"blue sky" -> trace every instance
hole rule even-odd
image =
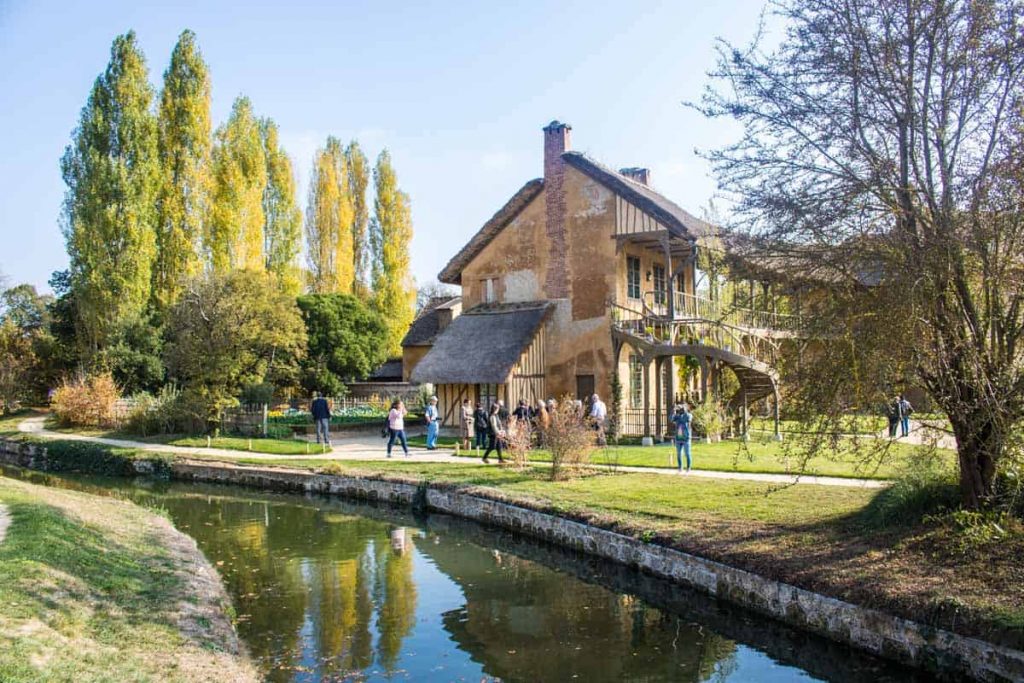
[[[402,187],[411,197],[414,224],[413,273],[419,283],[430,282],[459,247],[528,179],[542,175],[541,127],[556,117],[573,125],[573,147],[611,166],[648,166],[655,187],[696,214],[716,192],[708,167],[694,152],[724,143],[739,132],[731,123],[704,120],[680,102],[699,98],[713,63],[716,36],[744,44],[755,34],[764,0],[612,2],[369,2],[67,2],[0,0],[0,270],[10,283],[29,282],[44,288],[51,272],[68,264],[58,221],[63,191],[58,162],[93,82],[106,65],[113,36],[134,28],[147,57],[154,86],[158,88],[178,34],[186,27],[195,31],[212,75],[214,125],[224,120],[236,95],[249,95],[258,113],[276,119],[296,169],[302,207],[313,152],[330,133],[346,140],[356,137],[373,157],[385,146],[391,151]]]

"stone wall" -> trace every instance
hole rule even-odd
[[[465,518],[490,526],[499,527],[602,558],[684,585],[847,645],[890,659],[955,678],[965,676],[984,681],[1024,680],[1024,652],[956,634],[834,599],[693,555],[543,512],[445,487],[401,481],[315,473],[308,471],[191,461],[172,462],[170,476],[180,480],[233,484],[275,490],[332,494],[350,498],[417,507]],[[34,446],[35,456],[28,458],[0,440],[0,461],[31,467],[47,462]],[[139,470],[146,468],[137,460]]]

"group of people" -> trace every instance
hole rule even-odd
[[[900,428],[900,437],[908,437],[910,429],[910,416],[913,412],[913,407],[903,394],[900,394],[887,404],[885,409],[888,422],[888,432],[889,438],[897,438],[897,428]]]

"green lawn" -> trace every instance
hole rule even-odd
[[[127,502],[33,485],[0,477],[0,502],[8,508],[12,521],[5,541],[0,546],[0,680],[6,683],[48,681],[146,681],[255,680],[255,673],[246,658],[225,652],[228,623],[222,594],[197,594],[189,583],[191,552],[169,548],[168,539],[176,533],[154,514]],[[194,616],[185,617],[177,611],[185,600],[196,606]]]
[[[189,437],[173,436],[164,438],[156,437],[148,438],[144,440],[169,445],[195,447],[206,447],[271,454],[288,455],[302,455],[315,454],[324,447],[307,441],[264,438],[224,437],[211,438],[208,442],[206,437]]]
[[[805,459],[801,451],[805,444],[794,440],[780,442],[770,439],[753,439],[748,442],[726,440],[714,443],[692,443],[693,464],[695,469],[713,471],[732,471],[756,473],[799,473],[826,476],[888,479],[899,475],[911,460],[921,456],[925,449],[907,444],[869,439],[845,440],[836,451],[826,448],[819,449],[820,454]],[[638,446],[611,446],[594,451],[590,462],[601,465],[667,468],[676,466],[674,445],[667,443],[648,447]],[[551,457],[548,451],[538,450],[530,453],[529,460],[537,462],[549,462]],[[456,440],[441,438],[438,445],[448,449]],[[942,450],[941,457],[953,463],[954,453]],[[458,453],[466,457],[477,457],[476,450]],[[409,442],[420,446],[423,442],[423,438],[413,437]]]

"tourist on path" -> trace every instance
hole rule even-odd
[[[426,446],[428,450],[435,450],[439,429],[439,415],[437,407],[438,401],[437,396],[431,396],[425,412],[425,418],[427,425],[427,433]]]
[[[597,432],[597,441],[598,445],[602,446],[606,444],[605,435],[605,426],[607,415],[607,408],[604,402],[600,399],[599,395],[595,393],[591,399],[590,417],[593,423],[595,431]]]
[[[900,420],[899,414],[900,410],[899,405],[899,398],[894,398],[887,403],[885,409],[888,422],[888,435],[890,439],[896,438],[898,425]]]
[[[406,436],[404,429],[404,418],[407,413],[404,403],[400,400],[395,400],[392,404],[388,416],[389,439],[387,445],[387,457],[391,458],[392,448],[397,439],[400,443],[406,457],[410,456],[409,455]]]
[[[329,432],[331,413],[328,401],[318,392],[314,392],[314,397],[310,407],[310,411],[315,424],[316,439],[319,445],[322,437],[324,445],[331,446],[330,441]]]
[[[536,408],[534,412],[534,431],[536,435],[536,445],[542,448],[544,441],[544,436],[551,423],[551,417],[543,400],[538,400]]]
[[[516,409],[512,412],[515,418],[525,423],[529,421],[531,417],[531,412],[526,401],[521,399],[520,398]]]
[[[901,424],[901,433],[902,437],[909,437],[909,428],[910,416],[913,412],[913,408],[909,401],[901,393],[898,400],[899,416]]]
[[[488,457],[492,451],[496,451],[499,463],[503,462],[502,451],[502,442],[505,437],[505,433],[502,420],[500,416],[500,405],[496,403],[491,406],[488,419],[488,445],[482,459],[484,463],[489,463]]]
[[[486,448],[487,444],[489,425],[488,414],[483,408],[481,403],[477,401],[474,412],[475,447],[478,449]]]
[[[686,462],[686,471],[689,472],[692,466],[691,453],[691,430],[692,416],[686,403],[678,405],[671,421],[675,424],[675,431],[674,440],[677,458],[677,469],[682,472],[683,467],[682,455],[685,454]]]
[[[460,435],[462,443],[462,448],[467,451],[471,448],[470,444],[474,437],[474,410],[468,398],[463,400],[460,411]]]

